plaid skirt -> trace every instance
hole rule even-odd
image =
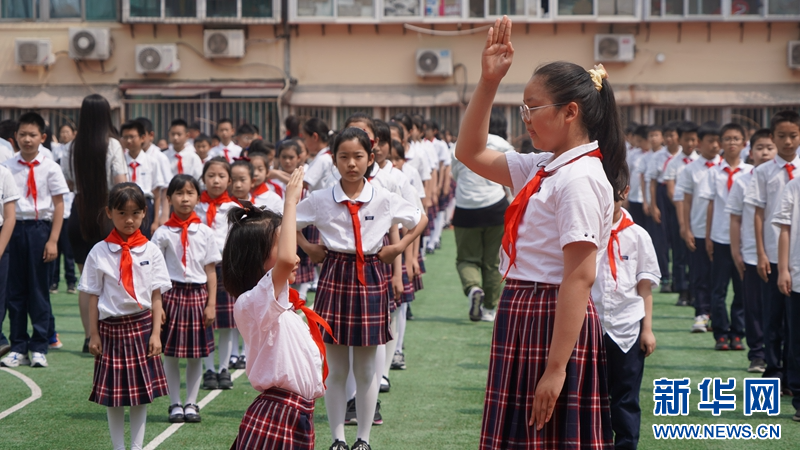
[[[422,277],[420,274],[413,276],[412,285],[415,292],[423,290],[424,288]],[[422,248],[418,254],[418,262],[421,274],[425,274],[426,272],[425,266],[423,258],[424,248]]]
[[[554,322],[559,286],[508,279],[500,300],[494,329],[481,436],[480,449],[612,449],[613,443],[603,334],[593,301],[589,300],[583,325],[574,350],[566,369],[567,374],[562,392],[558,398],[550,421],[538,432],[529,423],[536,384],[545,370]]]
[[[99,322],[99,332],[102,344],[102,355],[95,357],[95,364],[92,391],[88,400],[109,407],[134,406],[151,403],[154,399],[168,394],[166,379],[160,356],[146,358],[152,329],[152,313],[148,310],[139,313],[125,316],[108,318]]]
[[[401,299],[401,303],[410,303],[415,299],[414,294],[414,285],[409,278],[405,261],[402,266],[402,278],[404,290]]]
[[[315,439],[313,420],[314,402],[292,392],[273,387],[265,391],[257,397],[247,410],[241,422],[238,435],[230,450],[248,449],[269,450],[313,450]]]
[[[356,263],[356,255],[329,251],[323,264],[316,294],[314,309],[330,326],[339,345],[352,346],[369,346],[382,345],[391,340],[392,336],[389,327],[389,307],[390,297],[388,285],[385,279],[382,264],[376,255],[365,255],[365,270],[366,286],[360,285],[357,278]],[[331,336],[321,328],[326,343],[333,343]]]
[[[434,202],[434,204],[427,209],[428,224],[425,230],[423,230],[422,236],[430,236],[434,229],[434,219],[438,211],[438,203]]]
[[[236,299],[230,296],[225,289],[222,274],[222,268],[221,264],[217,264],[216,267],[217,280],[216,303],[216,317],[213,325],[213,329],[225,329],[236,328],[234,317],[234,308]]]
[[[303,235],[305,236],[309,243],[314,244],[321,244],[321,239],[319,231],[314,225],[310,225],[302,230]]]
[[[210,327],[204,327],[204,309],[208,299],[207,288],[205,284],[190,284],[173,281],[173,288],[163,294],[163,304],[166,317],[166,322],[162,328],[161,336],[164,355],[179,358],[199,358],[207,356],[214,351],[213,332]]]
[[[450,186],[450,190],[449,194],[445,195],[441,193],[438,200],[439,211],[446,209],[448,205],[455,197],[455,192],[456,184],[455,180],[451,179]]]

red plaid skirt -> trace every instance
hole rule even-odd
[[[316,275],[315,273],[315,269],[317,265],[312,262],[309,256],[298,247],[297,255],[300,255],[300,261],[298,269],[296,273],[295,284],[310,283],[314,281]],[[318,244],[320,241],[319,230],[312,225],[307,227],[302,230],[302,233],[310,243]]]
[[[404,290],[401,299],[401,303],[408,303],[414,301],[414,285],[409,278],[405,262],[403,262],[402,269],[402,278]]]
[[[422,291],[424,287],[421,275],[415,275],[411,281],[412,281],[413,288],[415,292]],[[418,262],[421,274],[425,274],[426,273],[424,261],[423,256],[425,250],[422,246],[418,254]]]
[[[225,289],[222,274],[222,268],[221,264],[217,264],[216,267],[217,280],[216,305],[216,317],[213,325],[213,329],[225,329],[236,328],[234,317],[234,308],[236,299],[230,296]]]
[[[354,346],[369,346],[382,345],[391,340],[392,336],[389,327],[389,306],[390,298],[388,285],[385,279],[382,264],[376,255],[365,255],[365,270],[366,286],[360,285],[357,278],[356,263],[356,255],[329,251],[323,264],[315,300],[314,310],[329,324],[339,345]],[[330,336],[323,330],[325,343],[334,343]]]
[[[160,356],[146,358],[152,329],[152,313],[148,310],[137,314],[108,318],[99,322],[99,332],[102,344],[102,355],[95,357],[95,365],[92,392],[88,400],[109,407],[134,406],[151,403],[156,398],[168,394],[166,379]]]
[[[314,244],[321,244],[321,239],[319,231],[314,225],[310,225],[302,230],[303,235],[305,236],[309,243]]]
[[[213,333],[210,328],[204,327],[204,309],[208,299],[207,288],[205,284],[189,284],[173,281],[173,288],[163,295],[163,304],[166,317],[166,322],[162,328],[161,336],[164,355],[179,358],[199,358],[207,356],[214,350]]]
[[[434,219],[438,211],[438,205],[435,201],[434,204],[430,207],[427,210],[428,223],[426,228],[421,235],[425,236],[430,236],[434,228]]]
[[[247,410],[241,422],[238,435],[231,448],[232,450],[245,449],[272,450],[313,450],[315,439],[313,420],[314,402],[294,393],[276,388],[270,388],[259,395]]]
[[[585,319],[573,353],[566,368],[567,376],[550,421],[538,432],[528,425],[530,418],[536,384],[545,371],[554,322],[559,286],[534,283],[508,279],[501,297],[495,322],[481,436],[480,449],[611,449],[613,445],[603,334],[593,301],[588,301]]]

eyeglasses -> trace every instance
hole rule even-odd
[[[727,137],[722,140],[724,144],[725,143],[740,143],[744,140],[742,138],[738,137]]]
[[[535,110],[556,106],[562,106],[567,103],[559,103],[557,104],[553,104],[535,107],[531,108],[524,104],[519,107],[521,120],[526,123],[530,123],[531,117],[531,112]]]

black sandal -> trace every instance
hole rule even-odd
[[[183,409],[183,406],[180,404],[174,404],[169,406],[168,412],[169,416],[168,421],[171,423],[185,423],[185,414],[181,413],[172,414],[172,410],[175,408],[179,408]]]
[[[201,423],[201,417],[199,413],[199,406],[195,404],[184,404],[184,417],[186,423]],[[192,408],[197,412],[193,413],[185,413],[186,408]]]

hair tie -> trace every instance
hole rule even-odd
[[[233,157],[234,161],[242,161],[251,162],[251,159],[247,156],[240,156],[238,157]]]
[[[333,130],[329,130],[328,135],[328,136],[332,136],[334,135],[334,131]]]
[[[608,79],[608,74],[606,70],[602,64],[594,65],[594,69],[587,70],[590,76],[595,87],[598,92],[602,90],[602,79]]]

